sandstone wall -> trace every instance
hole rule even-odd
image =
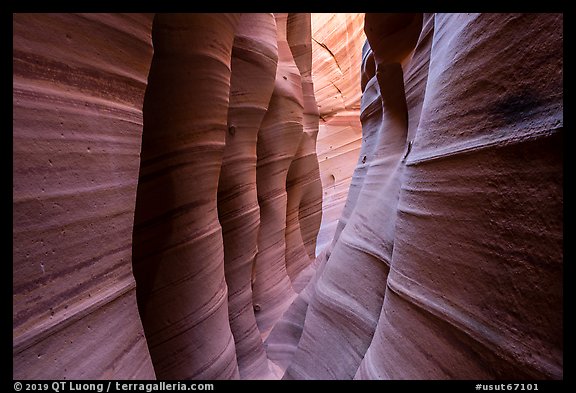
[[[19,379],[563,379],[563,14],[278,14],[15,14],[13,18],[13,377]]]
[[[331,241],[344,206],[361,145],[362,127],[359,120],[360,110],[361,85],[360,74],[362,59],[362,46],[366,38],[363,30],[364,24],[364,13],[314,13],[311,18],[312,40],[312,74],[316,99],[320,118],[317,148],[316,148],[323,191],[323,212],[321,228],[317,240],[316,254],[320,253]]]
[[[147,379],[155,377],[136,302],[135,283],[132,273],[132,236],[142,130],[142,106],[152,54],[152,15],[128,14],[14,14],[13,19],[13,344],[14,379],[63,379],[130,378]]]
[[[224,247],[217,207],[217,191],[226,139],[231,70],[231,54],[240,14],[157,14],[154,20],[153,33],[154,53],[144,105],[144,124],[142,154],[136,206],[134,240],[134,266],[140,311],[157,377],[164,379],[223,379],[239,377],[234,340],[230,327],[228,313],[228,291],[224,270]]]
[[[315,152],[318,116],[311,75],[310,14],[182,14],[132,15],[14,14],[14,312],[13,316],[14,378],[75,379],[113,378],[210,379],[278,379],[282,374],[267,355],[263,340],[311,275],[302,273],[312,263],[322,213],[321,184]]]
[[[256,174],[258,133],[269,104],[274,89],[278,59],[278,47],[276,35],[276,21],[273,14],[244,14],[240,19],[232,51],[232,70],[226,143],[218,187],[218,206],[219,220],[223,229],[225,274],[228,287],[229,316],[231,329],[234,336],[239,372],[242,379],[268,378],[272,376],[254,313],[253,303],[252,278],[254,261],[258,251],[258,237],[260,225],[260,210],[257,194]]]
[[[563,271],[562,237],[563,127],[562,78],[562,14],[436,14],[427,82],[418,128],[408,155],[400,193],[392,267],[376,333],[355,378],[561,379],[563,375],[562,283]],[[411,360],[401,365],[407,355]]]
[[[563,124],[562,85],[562,14],[366,14],[365,29],[369,45],[365,47],[362,70],[362,149],[344,210],[331,245],[318,257],[316,274],[281,321],[302,327],[294,327],[284,379],[559,379],[563,378],[562,281],[563,274],[562,233],[562,138]]]

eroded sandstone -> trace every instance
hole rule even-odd
[[[155,375],[136,303],[135,282],[132,273],[132,236],[142,130],[142,106],[152,54],[152,15],[126,14],[14,14],[13,21],[13,360],[15,379],[70,379],[123,378],[154,379]]]
[[[15,379],[563,379],[563,192],[563,57],[562,14],[294,14],[14,14],[13,89],[13,354]]]

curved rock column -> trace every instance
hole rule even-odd
[[[294,159],[288,172],[287,183],[288,202],[287,207],[286,250],[286,259],[287,271],[295,291],[300,292],[307,284],[315,271],[314,256],[316,239],[321,219],[322,191],[315,148],[316,137],[318,130],[318,115],[311,76],[311,27],[310,14],[299,14],[289,14],[287,21],[287,38],[297,66],[302,76],[302,83],[304,94],[304,132]],[[283,373],[287,367],[300,336],[307,303],[297,299],[306,295],[301,294],[291,304],[276,324],[265,342],[268,358],[278,365]]]
[[[362,67],[362,79],[372,79],[367,89],[364,84],[361,106],[362,131],[363,135],[359,158],[353,176],[342,215],[338,221],[338,226],[331,244],[323,249],[311,266],[313,269],[312,276],[305,287],[298,295],[272,331],[267,341],[269,358],[275,361],[285,371],[291,362],[301,336],[310,299],[314,298],[317,280],[321,276],[332,249],[353,210],[362,186],[363,180],[369,165],[367,158],[376,146],[375,142],[382,119],[382,107],[379,89],[375,74],[375,66],[371,50],[367,42],[364,46],[364,53]]]
[[[414,48],[421,28],[422,16],[418,14],[387,16],[391,27],[382,40],[389,46],[396,44],[402,45],[380,59],[375,56],[377,62],[376,75],[382,99],[382,122],[376,138],[373,153],[367,160],[369,164],[362,189],[351,217],[334,247],[322,273],[317,279],[314,296],[310,301],[301,338],[293,360],[284,377],[288,379],[352,379],[372,339],[382,305],[394,241],[394,223],[399,190],[402,158],[407,149],[408,116],[401,63]],[[370,41],[369,31],[365,32]]]
[[[362,142],[356,166],[353,173],[346,201],[343,208],[337,224],[331,244],[327,249],[327,257],[329,257],[332,249],[337,242],[353,211],[362,188],[367,171],[374,156],[375,143],[382,120],[382,105],[379,85],[376,76],[376,67],[372,50],[367,40],[363,47],[361,82],[362,93],[361,102],[360,119],[362,126]]]
[[[404,66],[405,70],[404,76],[406,97],[408,126],[407,133],[407,139],[410,149],[406,149],[404,158],[401,164],[403,169],[405,165],[405,157],[409,154],[419,125],[422,106],[426,89],[431,47],[434,30],[434,14],[424,14],[422,30],[414,51]],[[376,47],[377,58],[382,62],[382,53],[386,53],[391,43],[387,40],[380,40],[386,35],[382,32],[390,23],[385,15],[373,15],[367,14],[366,21],[366,27],[371,33],[367,34],[369,38]],[[381,332],[382,326],[379,322],[376,329],[375,336],[363,359],[355,378],[360,378],[365,374],[365,370],[368,370],[380,361],[384,355],[381,351],[381,347],[377,346],[378,336]],[[396,87],[382,80],[382,89]],[[367,83],[367,89],[377,79],[375,78]],[[404,179],[401,174],[400,180]]]
[[[258,233],[260,221],[260,212],[256,191],[257,136],[274,88],[278,58],[275,15],[263,14],[243,14],[239,22],[232,52],[232,69],[230,99],[228,115],[228,131],[218,189],[218,210],[223,232],[225,269],[226,281],[228,285],[228,302],[230,323],[236,346],[236,354],[241,379],[255,379],[272,378],[262,340],[257,326],[253,308],[251,282],[254,259],[258,250]]]
[[[279,59],[274,90],[268,110],[265,116],[258,136],[257,151],[257,189],[261,218],[261,222],[258,240],[258,253],[255,260],[253,282],[253,298],[257,322],[264,340],[274,325],[296,296],[286,269],[286,242],[285,238],[287,201],[286,182],[288,170],[297,150],[303,134],[303,108],[302,85],[300,74],[292,56],[286,37],[286,28],[287,14],[276,14]]]
[[[310,13],[296,13],[288,15],[287,24],[287,39],[296,64],[302,77],[303,102],[304,109],[303,116],[303,125],[304,133],[301,139],[297,152],[288,172],[287,185],[288,200],[286,237],[287,241],[287,271],[294,285],[297,275],[315,259],[316,241],[322,218],[322,184],[320,178],[318,159],[316,155],[316,140],[319,128],[319,117],[318,106],[315,98],[311,71],[312,67],[311,20]],[[302,255],[300,242],[304,246],[308,256]],[[296,290],[302,289],[295,285]]]
[[[154,54],[144,106],[144,125],[141,166],[136,209],[134,239],[134,270],[138,285],[138,301],[145,331],[157,376],[162,379],[226,379],[239,377],[234,342],[228,319],[228,296],[224,270],[224,247],[217,209],[217,188],[226,139],[228,106],[230,93],[231,56],[236,26],[241,14],[157,14],[153,28]]]
[[[152,15],[132,14],[13,14],[13,355],[13,378],[54,380],[75,379],[155,379],[154,373],[137,307],[131,261],[131,241],[142,131],[142,105],[152,53],[151,37]]]
[[[365,78],[366,70],[371,68],[365,66],[365,62],[371,62],[372,78],[370,88],[365,90],[362,96],[361,116],[363,127],[363,141],[360,152],[362,153],[358,160],[341,218],[338,221],[338,227],[331,245],[325,248],[316,259],[312,266],[314,267],[313,276],[308,282],[305,288],[301,291],[277,324],[276,324],[267,341],[269,358],[281,366],[284,371],[290,365],[302,334],[307,311],[310,301],[315,295],[316,284],[325,267],[333,246],[336,242],[341,231],[345,227],[346,218],[350,216],[361,188],[364,176],[369,165],[364,157],[376,147],[375,140],[381,123],[382,109],[381,99],[377,81],[375,77],[375,65],[367,42],[364,50],[371,56],[364,56],[362,67],[362,77]]]
[[[428,80],[419,128],[406,162],[398,209],[395,244],[387,291],[376,334],[356,377],[387,379],[563,379],[563,297],[562,290],[563,268],[563,85],[562,14],[437,14],[435,21]]]

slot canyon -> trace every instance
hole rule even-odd
[[[27,380],[56,379],[179,380],[563,380],[563,14],[429,13],[390,14],[232,13],[124,14],[14,13],[13,21],[13,263],[13,379]]]

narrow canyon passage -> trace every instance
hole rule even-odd
[[[140,14],[15,14],[13,21],[13,379],[304,380],[419,379],[524,380],[563,379],[563,14],[318,14],[300,13]]]

